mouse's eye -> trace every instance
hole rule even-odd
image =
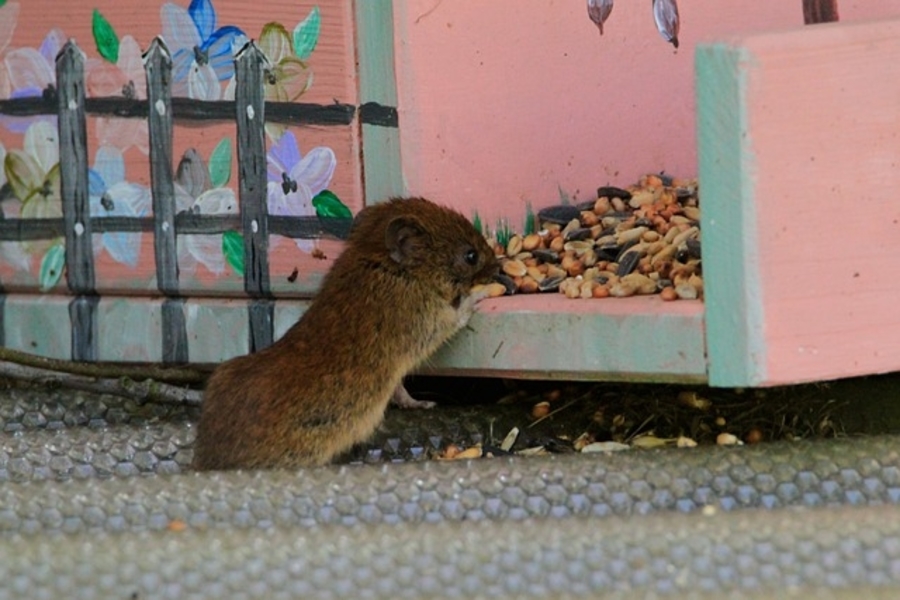
[[[474,249],[469,249],[464,255],[464,259],[467,264],[471,266],[475,266],[478,261],[478,252]]]

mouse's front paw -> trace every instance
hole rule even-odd
[[[472,288],[466,299],[473,304],[494,295],[491,285],[479,284],[472,287]]]

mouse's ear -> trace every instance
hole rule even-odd
[[[402,216],[393,218],[388,224],[385,241],[391,258],[399,264],[404,265],[420,261],[428,251],[429,237],[427,233],[416,218],[411,216]]]

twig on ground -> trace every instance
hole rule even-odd
[[[169,384],[147,378],[142,381],[137,381],[126,376],[107,378],[89,376],[30,366],[3,360],[0,363],[0,376],[42,384],[55,385],[90,392],[111,394],[136,400],[140,403],[151,402],[197,406],[201,403],[202,396],[201,391]]]
[[[98,378],[127,378],[133,380],[151,379],[155,381],[182,385],[203,383],[210,373],[190,367],[170,367],[153,364],[149,365],[126,365],[100,362],[96,363],[79,362],[47,358],[0,346],[0,360],[21,365],[59,372]]]

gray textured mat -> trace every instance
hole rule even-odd
[[[533,519],[514,524],[507,522],[376,525],[349,530],[344,528],[248,530],[160,532],[131,535],[72,535],[6,539],[0,548],[0,598],[430,598],[591,597],[606,591],[622,597],[840,597],[890,597],[888,586],[900,584],[900,515],[893,507],[853,508],[848,507],[685,515],[675,520],[663,515],[604,519]]]
[[[508,457],[451,463],[421,460],[449,443],[494,443],[523,418],[521,406],[392,413],[372,443],[345,458],[358,464],[294,472],[190,473],[196,410],[78,394],[9,391],[0,407],[0,598],[147,598],[586,597],[605,591],[621,597],[900,597],[900,437],[885,436],[810,442],[770,443],[751,447],[635,450],[612,454]],[[522,434],[541,437],[537,427]]]
[[[605,516],[695,511],[708,504],[727,510],[761,507],[894,504],[900,501],[900,438],[886,436],[821,442],[774,443],[752,447],[638,450],[605,455],[577,455],[481,459],[470,462],[425,462],[378,466],[358,465],[298,471],[200,473],[160,476],[11,483],[0,486],[0,532],[30,534],[90,530],[125,531],[165,529],[173,519],[196,529],[239,527],[263,528],[293,526],[384,524],[474,520],[513,521],[533,517]]]

